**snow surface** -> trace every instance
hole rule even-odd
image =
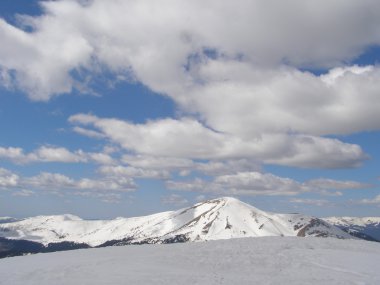
[[[162,245],[134,245],[93,249],[89,249],[14,257],[0,260],[0,285],[13,285],[24,284],[30,285],[113,284],[380,284],[380,244],[367,241],[312,238],[284,237],[265,237],[263,238],[248,238],[214,241],[199,243],[189,243]]]
[[[175,211],[165,212],[142,217],[130,218],[119,218],[112,220],[84,220],[74,215],[42,216],[30,218],[17,222],[0,225],[0,237],[11,239],[23,239],[46,244],[67,241],[79,243],[85,243],[91,246],[97,246],[111,240],[118,240],[127,239],[136,243],[140,242],[159,243],[177,236],[183,236],[188,241],[201,241],[247,237],[280,236],[332,236],[342,238],[353,238],[349,234],[318,219],[300,214],[278,214],[266,212],[233,198],[225,197],[199,203],[191,207]]]

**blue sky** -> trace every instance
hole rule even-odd
[[[71,213],[86,218],[106,218],[141,215],[188,206],[201,200],[222,196],[233,196],[264,210],[283,212],[299,212],[320,216],[378,216],[380,212],[379,162],[380,122],[380,36],[377,32],[380,26],[380,5],[376,1],[366,0],[342,7],[337,1],[322,2],[288,1],[258,5],[258,1],[238,1],[232,6],[226,1],[197,1],[187,2],[164,0],[153,3],[146,1],[80,1],[73,0],[45,1],[5,0],[0,3],[0,131],[0,216],[26,217],[35,215]],[[225,17],[237,20],[233,26],[225,22]]]

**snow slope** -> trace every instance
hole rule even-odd
[[[129,218],[119,218],[112,220],[104,220],[86,221],[72,215],[48,216],[39,216],[12,223],[0,224],[0,237],[11,239],[19,239],[33,241],[44,244],[64,242],[86,243],[91,246],[98,246],[110,241],[116,241],[112,244],[149,243],[168,243],[180,241],[200,241],[248,237],[279,236],[327,236],[343,238],[352,238],[351,236],[339,229],[319,219],[299,214],[277,214],[262,211],[252,206],[233,198],[220,198],[199,203],[191,207],[175,211],[165,212],[143,217]]]
[[[88,249],[8,258],[0,260],[0,285],[27,285],[123,284],[286,284],[380,284],[380,244],[357,240],[342,240],[327,238],[265,237],[263,238],[249,238],[213,241],[201,243],[186,243],[178,244],[129,246]]]
[[[373,238],[378,241],[380,241],[380,217],[329,217],[324,219],[325,221],[353,234],[363,234]]]

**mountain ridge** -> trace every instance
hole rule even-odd
[[[146,216],[127,218],[118,218],[111,220],[85,220],[70,214],[50,216],[38,216],[0,225],[0,237],[10,240],[23,240],[40,243],[46,246],[66,242],[71,243],[86,244],[92,247],[102,246],[106,244],[111,245],[153,243],[190,242],[247,237],[278,236],[319,236],[343,238],[352,238],[352,236],[320,219],[300,214],[281,214],[266,212],[256,208],[237,199],[229,197],[216,198],[198,203],[190,207],[174,211],[169,211]]]
[[[367,240],[380,242],[380,217],[328,217],[322,219],[333,225],[354,236]]]

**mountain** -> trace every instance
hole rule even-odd
[[[376,241],[380,242],[380,217],[360,217],[362,218],[356,217],[329,217],[323,219],[329,223],[338,227],[344,231],[349,233],[354,236],[364,239],[372,241]]]
[[[181,210],[165,212],[147,216],[131,218],[119,218],[112,220],[84,220],[74,215],[46,216],[40,216],[0,225],[0,253],[1,251],[1,242],[8,243],[6,248],[18,247],[11,243],[20,240],[30,243],[34,249],[36,243],[41,245],[48,251],[49,247],[58,248],[68,245],[72,248],[91,246],[92,247],[99,247],[112,245],[189,242],[248,237],[283,236],[353,238],[352,236],[338,228],[320,219],[300,214],[280,214],[265,212],[233,198],[226,197],[202,202]]]
[[[18,221],[20,220],[15,218],[9,217],[0,217],[0,224],[7,223],[9,223]]]

